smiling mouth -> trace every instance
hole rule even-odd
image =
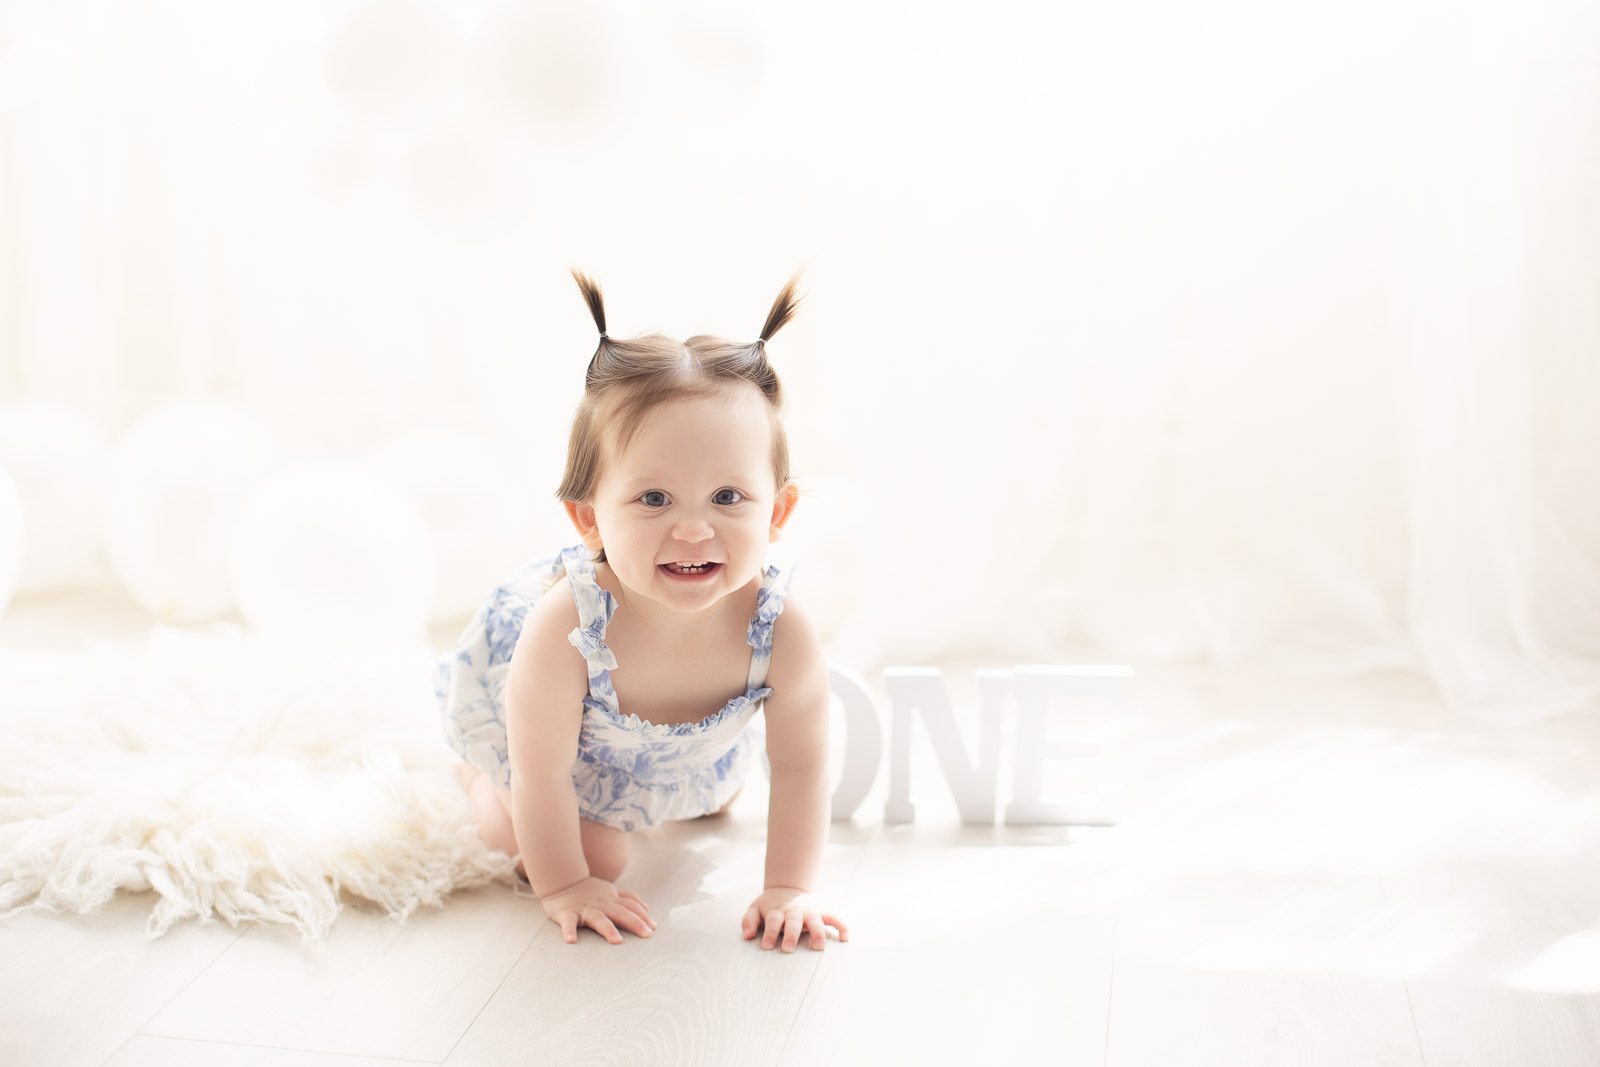
[[[711,573],[721,566],[719,562],[703,561],[694,562],[676,562],[659,565],[668,574],[678,577],[692,577],[703,576]]]

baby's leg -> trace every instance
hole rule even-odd
[[[511,817],[509,792],[496,789],[475,766],[463,761],[458,768],[464,785],[473,801],[480,836],[488,846],[515,858],[519,853]],[[630,848],[630,836],[625,832],[581,817],[579,823],[581,844],[591,875],[614,882],[626,865]],[[516,868],[517,875],[527,878],[521,863]]]
[[[582,846],[586,861],[592,876],[615,882],[625,868],[630,853],[631,837],[628,832],[580,817],[579,823]]]
[[[700,818],[711,818],[721,816],[726,814],[742,791],[742,785],[722,807],[715,811],[699,817]]]
[[[507,803],[499,798],[500,790],[495,789],[480,770],[465,760],[457,766],[461,779],[474,805],[477,828],[481,838],[489,847],[515,857],[519,852]],[[525,876],[521,863],[516,868],[516,874]]]

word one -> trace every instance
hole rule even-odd
[[[977,670],[981,730],[976,761],[969,758],[940,672],[933,668],[899,667],[883,671],[890,708],[890,780],[884,820],[892,825],[913,822],[915,810],[909,796],[912,719],[919,714],[964,823],[989,825],[995,822],[1003,718],[1012,707],[1016,714],[1011,793],[1003,821],[1013,825],[1113,824],[1122,789],[1102,779],[1101,744],[1091,740],[1051,737],[1048,726],[1053,709],[1075,710],[1088,702],[1125,700],[1134,672],[1127,666],[1020,666],[1010,670]],[[882,761],[883,736],[877,703],[863,680],[844,669],[829,667],[832,696],[844,707],[845,753],[842,778],[832,797],[833,820],[847,821],[871,789]],[[1046,760],[1069,763],[1089,787],[1076,794],[1049,800],[1040,795]]]

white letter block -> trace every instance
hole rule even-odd
[[[915,810],[909,798],[911,723],[914,711],[921,711],[925,727],[964,823],[988,825],[994,823],[1002,702],[990,700],[993,690],[980,684],[982,722],[979,757],[976,766],[970,764],[939,670],[932,668],[886,668],[884,678],[891,705],[890,795],[885,807],[885,821],[894,825],[913,822]]]
[[[1011,802],[1006,809],[1005,822],[1015,825],[1114,825],[1123,791],[1119,785],[1106,781],[1102,743],[1081,740],[1088,719],[1078,721],[1079,741],[1047,736],[1048,717],[1056,706],[1072,707],[1087,700],[1124,700],[1134,672],[1127,666],[1020,666],[1015,669],[1013,683],[1018,713]],[[1085,788],[1056,802],[1046,802],[1041,796],[1043,763],[1046,758],[1072,763]]]
[[[829,675],[833,699],[842,706],[845,717],[845,758],[840,782],[832,796],[831,809],[833,821],[848,821],[872,786],[881,762],[883,745],[880,719],[875,702],[865,682],[856,675],[839,667],[829,666]]]

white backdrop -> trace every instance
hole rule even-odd
[[[519,555],[547,552],[568,540],[554,499],[568,421],[595,338],[565,268],[580,265],[605,285],[613,331],[750,337],[789,272],[807,266],[808,304],[771,349],[789,388],[796,469],[807,491],[791,540],[838,661],[867,672],[889,662],[1198,661],[1331,673],[1415,665],[1464,711],[1517,718],[1597,705],[1600,695],[1600,72],[1600,11],[1594,3],[1217,4],[1148,0],[1119,4],[476,2],[304,3],[0,0],[0,398],[70,403],[113,439],[140,414],[181,395],[242,400],[279,429],[300,459],[364,456],[401,431],[430,425],[485,434],[516,472],[503,489],[533,505]]]

